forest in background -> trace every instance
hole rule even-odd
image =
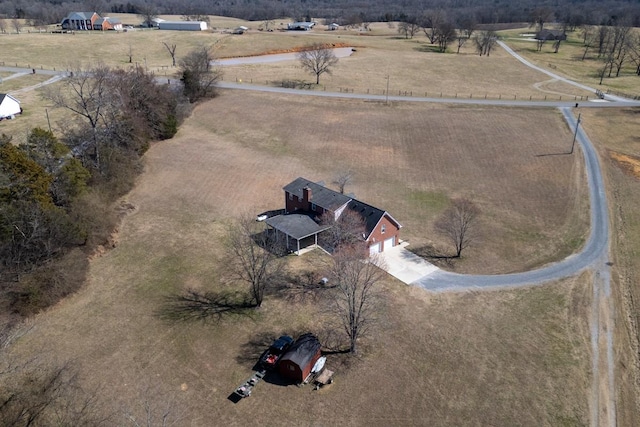
[[[305,0],[191,0],[118,1],[104,0],[72,1],[48,0],[19,0],[13,1],[1,0],[0,5],[0,17],[27,19],[38,25],[58,23],[71,11],[95,11],[102,15],[111,13],[162,14],[189,16],[218,15],[250,20],[265,20],[286,17],[291,17],[297,20],[323,19],[345,25],[369,22],[406,21],[422,16],[425,12],[437,10],[445,13],[450,21],[473,18],[478,24],[492,24],[518,22],[535,22],[540,13],[550,22],[566,23],[576,27],[584,24],[599,25],[625,17],[633,27],[640,27],[640,3],[636,0],[416,0],[316,0],[312,2]]]

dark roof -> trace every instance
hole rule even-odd
[[[564,30],[550,29],[543,29],[536,34],[536,40],[565,40],[566,38],[566,34]]]
[[[324,186],[301,177],[298,178],[283,188],[287,192],[297,196],[302,200],[303,194],[303,188],[308,187],[312,193],[312,203],[327,210],[333,211],[350,202],[351,198],[345,195],[330,189]]]
[[[360,215],[364,219],[366,234],[366,239],[368,239],[370,234],[379,222],[385,215],[401,229],[401,224],[385,211],[355,199],[353,194],[345,195],[325,187],[323,183],[315,183],[299,176],[298,178],[283,188],[287,192],[295,195],[302,200],[303,196],[303,188],[308,187],[311,191],[311,202],[322,208],[335,212],[339,208],[347,204],[347,207]],[[272,227],[277,228],[268,222]],[[293,234],[288,234],[293,237]],[[305,236],[315,233],[310,233]]]
[[[321,345],[316,336],[310,333],[307,333],[300,336],[292,345],[286,353],[282,356],[281,361],[288,360],[295,364],[302,369],[313,359],[321,348]]]
[[[66,17],[69,19],[82,19],[87,20],[91,19],[94,14],[98,14],[95,12],[72,12]]]
[[[385,211],[372,206],[354,199],[349,203],[348,208],[353,211],[359,214],[362,218],[364,222],[367,236],[373,231],[380,220],[385,215]]]
[[[273,228],[284,233],[293,238],[299,240],[304,238],[321,232],[330,227],[331,226],[319,226],[309,215],[301,214],[287,214],[276,216],[266,219],[266,223]]]

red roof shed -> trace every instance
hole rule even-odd
[[[300,336],[292,345],[289,349],[280,359],[278,366],[278,370],[281,375],[295,382],[303,382],[309,375],[314,365],[321,355],[321,345],[317,338],[312,334],[308,333]]]

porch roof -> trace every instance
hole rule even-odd
[[[290,214],[279,215],[269,218],[265,221],[269,226],[283,233],[296,240],[300,240],[310,236],[315,235],[331,227],[330,225],[325,225],[323,226],[316,223],[309,215],[292,213]]]

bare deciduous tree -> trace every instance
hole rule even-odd
[[[17,34],[20,34],[20,32],[22,28],[22,24],[19,19],[12,19],[11,24],[12,22],[12,26],[15,30]]]
[[[158,392],[148,385],[140,395],[141,400],[136,406],[132,407],[128,406],[122,410],[122,415],[125,421],[125,424],[134,427],[167,427],[180,425],[184,423],[185,419],[184,415],[177,405],[173,396],[165,395]]]
[[[136,5],[138,12],[139,10],[139,15],[142,20],[142,25],[150,28],[154,26],[155,24],[154,20],[158,17],[157,7],[150,2],[145,2]]]
[[[202,46],[191,51],[180,61],[181,69],[181,78],[184,88],[184,93],[191,102],[195,102],[201,99],[215,96],[215,85],[222,77],[222,70],[215,65],[215,59],[209,48]]]
[[[77,66],[69,77],[59,85],[48,85],[43,96],[52,102],[55,106],[67,109],[84,119],[91,129],[91,140],[86,142],[87,146],[81,147],[84,154],[89,147],[93,150],[93,161],[99,170],[101,161],[100,156],[99,132],[100,122],[104,122],[108,110],[113,107],[114,100],[111,93],[108,89],[110,72],[109,68],[103,65],[98,65],[91,69],[83,69]]]
[[[403,22],[398,23],[398,30],[397,28],[398,33],[404,35],[405,39],[412,39],[419,30],[420,26],[414,19],[410,19]]]
[[[438,29],[441,25],[446,19],[444,11],[440,9],[436,9],[434,10],[430,10],[425,12],[421,20],[422,25],[422,29],[425,35],[431,44],[436,44],[438,40]]]
[[[174,44],[169,45],[168,43],[164,42],[163,43],[163,44],[168,51],[172,59],[172,66],[175,67],[176,65],[176,50],[177,46],[178,45]]]
[[[493,30],[485,30],[478,32],[474,38],[474,42],[476,47],[476,51],[480,56],[485,55],[489,56],[492,49],[495,45],[497,41],[497,33]]]
[[[533,27],[535,26],[537,32],[541,32],[544,28],[544,24],[548,22],[553,16],[553,12],[550,8],[546,7],[538,7],[531,12],[530,26]]]
[[[338,191],[342,194],[344,194],[345,187],[349,184],[350,184],[353,178],[353,172],[350,170],[345,170],[347,171],[342,171],[337,174],[333,182],[334,184],[338,186]]]
[[[459,28],[457,32],[457,53],[459,53],[462,47],[472,36],[477,26],[475,19],[471,17],[463,17],[458,24]]]
[[[231,279],[240,281],[248,284],[250,293],[254,300],[257,307],[261,307],[266,291],[282,277],[284,267],[284,263],[282,258],[283,248],[282,242],[251,217],[247,215],[241,218],[235,225],[230,228],[228,235],[228,246],[230,257],[227,265]]]
[[[263,21],[260,27],[262,29],[265,31],[273,31],[273,27],[275,24],[275,23],[273,19],[267,19]]]
[[[449,43],[456,39],[457,34],[455,28],[452,23],[446,21],[442,21],[435,29],[435,40],[438,45],[439,51],[442,53],[446,52]]]
[[[475,228],[474,228],[480,211],[474,203],[468,199],[464,198],[458,198],[452,200],[450,207],[446,209],[440,218],[436,221],[435,226],[436,231],[442,234],[449,239],[454,246],[456,251],[455,258],[460,257],[463,250],[473,242],[477,235]]]
[[[343,247],[332,258],[330,280],[335,284],[336,290],[334,302],[334,310],[349,340],[349,351],[355,354],[358,350],[358,339],[366,336],[375,320],[375,316],[379,303],[379,283],[383,276],[383,271],[376,264],[374,259],[364,259],[361,248]]]
[[[365,224],[361,215],[347,207],[336,221],[333,212],[327,212],[320,217],[320,224],[331,227],[320,235],[320,243],[327,251],[332,252],[338,251],[342,247],[349,247],[360,246],[363,253],[366,252],[363,236],[365,232]]]
[[[97,404],[97,395],[93,392],[88,392],[80,387],[77,376],[69,363],[56,366],[35,365],[35,361],[29,361],[25,366],[14,371],[10,370],[0,373],[0,378],[6,374],[10,374],[0,382],[0,424],[4,426],[34,426],[57,425],[91,425],[98,426],[107,424],[107,417],[101,416]]]
[[[0,33],[6,33],[7,25],[6,20],[2,18],[0,18]]]
[[[303,69],[316,76],[316,84],[319,84],[320,76],[325,73],[331,74],[331,68],[337,64],[338,59],[333,52],[327,45],[319,43],[315,43],[307,47],[297,55]]]

